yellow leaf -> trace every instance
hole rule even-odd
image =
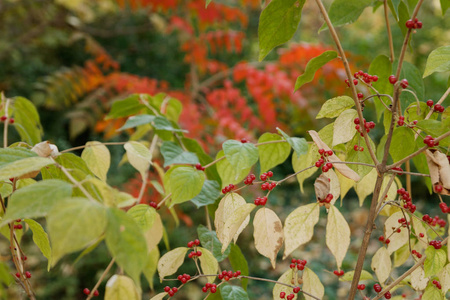
[[[167,295],[169,294],[165,292],[161,292],[163,293],[160,293],[152,297],[150,300],[161,300]]]
[[[340,163],[338,163],[333,165],[342,175],[357,182],[358,181],[360,180],[360,176],[354,171],[344,164]],[[308,132],[319,149],[331,150],[326,143],[323,142],[316,131],[310,130]],[[341,162],[341,160],[334,154],[330,156],[328,156],[328,158],[329,162],[333,163],[334,162]]]
[[[357,116],[357,111],[353,109],[347,109],[340,114],[337,118],[334,123],[333,138],[332,146],[335,146],[339,144],[345,143],[353,139],[354,135],[355,135],[356,131],[354,124],[354,120]]]
[[[371,171],[358,182],[355,186],[355,190],[358,196],[360,205],[361,207],[366,197],[373,193],[373,190],[375,186],[375,182],[377,177],[377,173],[375,169]]]
[[[141,298],[140,294],[137,288],[132,279],[126,276],[122,275],[113,275],[108,281],[106,285],[105,295],[104,300],[119,300],[123,299],[132,300],[140,300]]]
[[[295,172],[299,172],[299,171],[311,166],[320,158],[320,156],[317,151],[318,149],[315,144],[310,144],[307,154],[301,155],[298,158],[297,155],[292,155],[292,165]],[[318,168],[314,167],[304,171],[300,173],[296,176],[299,183],[301,192],[304,192],[303,184],[304,180],[305,180],[315,173]]]
[[[81,157],[86,163],[90,170],[99,178],[104,181],[106,181],[108,171],[110,166],[110,162],[111,158],[110,153],[107,147],[101,143],[96,141],[91,142],[87,142],[86,145],[81,155]]]
[[[207,249],[201,247],[197,247],[197,249],[203,254],[199,257],[200,263],[200,264],[203,274],[209,275],[213,274],[217,274],[219,266],[217,260],[211,252]],[[210,282],[211,283],[215,281],[216,277],[210,276],[212,277],[207,277],[209,283]]]
[[[143,270],[144,275],[146,278],[152,290],[154,289],[153,278],[155,273],[156,273],[158,261],[160,257],[160,253],[158,247],[154,247],[149,253],[146,265]]]
[[[287,271],[280,276],[277,281],[278,282],[290,285],[297,285],[297,273],[296,271],[295,273],[293,269],[288,269],[288,271]],[[273,299],[279,299],[280,293],[283,292],[287,294],[285,295],[288,295],[292,293],[292,288],[284,285],[279,284],[275,284],[274,288],[273,289]],[[297,294],[294,294],[294,296],[293,300],[297,300]]]
[[[331,202],[329,202],[333,205],[340,196],[341,193],[340,188],[340,184],[339,179],[335,172],[332,170],[327,171],[329,172],[323,173],[329,180],[330,184],[330,192],[333,196],[333,198]]]
[[[421,291],[425,289],[429,280],[426,276],[425,278],[425,273],[422,267],[420,267],[416,269],[411,273],[411,287],[417,291]]]
[[[306,267],[304,268],[302,277],[303,281],[303,285],[302,287],[303,291],[307,292],[312,295],[320,299],[322,299],[324,295],[324,287],[319,278],[312,270]],[[305,294],[305,300],[312,300],[315,298],[310,297]]]
[[[441,271],[438,275],[437,275],[442,286],[442,290],[444,293],[450,289],[450,264],[449,262]]]
[[[221,240],[222,244],[222,250],[221,248],[222,254],[226,250],[233,238],[236,242],[237,237],[248,224],[249,222],[249,215],[252,210],[257,206],[251,203],[246,203],[234,211],[227,219],[224,225],[223,230],[223,234],[222,236],[223,240]]]
[[[314,228],[315,224],[319,221],[319,213],[320,211],[318,203],[312,203],[307,205],[302,206],[296,209],[291,213],[288,216],[285,221],[284,231],[285,241],[285,252],[283,256],[283,259],[289,255],[296,249],[302,245],[310,241],[312,237],[314,232]]]
[[[340,193],[341,203],[345,196],[348,192],[355,184],[356,183],[352,180],[344,176],[338,172],[336,174],[340,184]]]
[[[350,244],[350,237],[351,233],[347,222],[339,210],[333,205],[330,208],[328,215],[328,220],[326,228],[326,243],[328,247],[336,259],[338,268],[340,268],[347,251]]]
[[[276,213],[269,209],[264,207],[260,208],[255,215],[253,223],[254,227],[254,233],[255,247],[260,254],[270,259],[273,268],[275,268],[277,254],[282,246],[283,242],[283,231],[282,224],[279,218]]]
[[[158,245],[161,240],[163,236],[163,225],[159,214],[157,214],[156,213],[154,222],[151,228],[145,232],[144,231],[144,236],[146,240],[148,249],[150,251]]]
[[[189,249],[185,247],[180,247],[172,250],[168,252],[160,258],[159,262],[158,263],[158,271],[161,281],[166,276],[168,276],[174,274],[183,263],[185,258],[186,253]]]
[[[124,146],[127,156],[128,160],[133,167],[140,172],[142,177],[145,178],[145,173],[149,168],[151,164],[152,156],[148,148],[141,143],[134,141],[130,141],[132,142],[127,142]]]
[[[403,227],[400,228],[401,232],[396,232],[397,228],[401,225],[398,220],[405,217],[402,212],[396,212],[389,217],[386,221],[384,225],[384,236],[390,239],[390,242],[387,247],[388,252],[391,254],[400,248],[408,242],[409,238],[409,233],[407,228]],[[406,221],[410,221],[409,215],[405,214],[406,218]]]
[[[375,273],[380,283],[384,283],[389,276],[392,268],[390,257],[388,250],[384,247],[381,247],[375,254],[372,259],[371,267],[372,269]]]

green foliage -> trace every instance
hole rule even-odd
[[[325,52],[318,56],[312,59],[307,63],[305,73],[299,76],[296,81],[295,86],[295,91],[299,89],[305,84],[312,81],[316,72],[327,63],[337,57],[337,53],[334,51],[325,51]]]
[[[329,10],[329,16],[332,23],[336,27],[341,26],[355,22],[359,17],[365,8],[371,5],[374,2],[371,0],[334,0]],[[319,32],[327,28],[325,23],[321,28]]]

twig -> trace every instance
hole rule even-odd
[[[97,290],[101,283],[104,279],[110,270],[112,266],[113,266],[115,262],[115,258],[113,258],[102,274],[101,276],[91,291],[91,292],[86,299],[87,300],[91,299],[94,295],[94,292]]]
[[[89,193],[80,182],[77,181],[70,173],[66,168],[59,164],[52,158],[51,158],[53,161],[56,167],[60,168],[61,170],[76,187],[80,189],[83,194],[90,200],[96,202],[96,201]]]
[[[172,196],[172,193],[170,193],[167,195],[158,203],[157,208],[160,208],[162,205],[163,204]]]
[[[387,0],[384,0],[383,5],[384,3],[384,14],[387,30],[388,38],[389,42],[390,56],[390,62],[393,63],[395,58],[394,50],[393,41],[391,30],[389,22],[388,13]]]
[[[64,151],[60,151],[60,153],[64,153],[73,151],[86,148],[88,147],[92,147],[104,145],[123,145],[128,142],[103,142],[105,143],[100,143],[85,145],[75,147],[63,150]]]

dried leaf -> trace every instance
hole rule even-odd
[[[443,188],[441,194],[446,195],[450,195],[450,163],[448,160],[446,155],[439,151],[435,150],[426,150],[426,156],[429,169],[430,173],[431,180],[433,185],[441,185]]]
[[[342,175],[353,180],[357,182],[358,181],[360,180],[360,176],[354,171],[344,164],[339,163],[333,165]],[[308,131],[308,132],[317,146],[319,147],[319,149],[331,150],[326,143],[323,142],[320,138],[317,132],[313,130]],[[341,160],[334,154],[330,156],[328,156],[328,159],[331,163],[336,162],[341,162]]]
[[[330,180],[322,173],[315,181],[314,185],[316,196],[316,198],[320,201],[324,200],[330,192]]]
[[[259,209],[255,215],[253,223],[254,227],[254,231],[255,247],[259,253],[266,257],[270,259],[273,268],[275,268],[276,263],[276,259],[278,252],[282,246],[284,237],[282,224],[279,218],[276,213],[271,210],[264,207]]]
[[[419,267],[411,273],[411,284],[412,288],[418,291],[424,290],[427,286],[429,280],[426,276],[425,278],[425,273],[422,267]]]

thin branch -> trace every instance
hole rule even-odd
[[[226,156],[223,156],[219,158],[208,164],[202,167],[207,168],[226,158]]]
[[[6,99],[5,110],[5,115],[7,118],[4,122],[3,141],[3,147],[6,148],[7,148],[8,140],[8,128],[9,120],[8,110],[10,102],[10,99]],[[2,91],[1,98],[2,98],[2,102],[4,102],[5,98],[3,93]]]
[[[87,300],[91,299],[94,295],[94,292],[97,290],[101,283],[109,272],[111,268],[114,264],[115,262],[115,258],[113,258],[102,274],[97,282],[91,291],[91,292],[86,299]]]
[[[77,181],[70,173],[66,168],[59,164],[52,158],[51,158],[56,166],[57,167],[61,169],[61,170],[76,187],[80,189],[83,194],[90,200],[96,202],[96,201],[89,193],[80,182]]]
[[[60,151],[60,153],[64,153],[73,151],[86,148],[88,147],[92,147],[104,145],[106,146],[109,145],[123,145],[128,142],[103,142],[105,143],[100,143],[85,145],[75,147],[63,150],[64,151]]]
[[[164,204],[172,195],[172,193],[170,193],[167,195],[158,203],[157,208],[157,209],[161,207],[163,203]]]
[[[389,42],[390,56],[390,62],[393,63],[395,58],[394,50],[393,41],[391,30],[389,22],[388,13],[387,0],[384,0],[383,5],[384,3],[384,14],[387,30],[388,38]]]

